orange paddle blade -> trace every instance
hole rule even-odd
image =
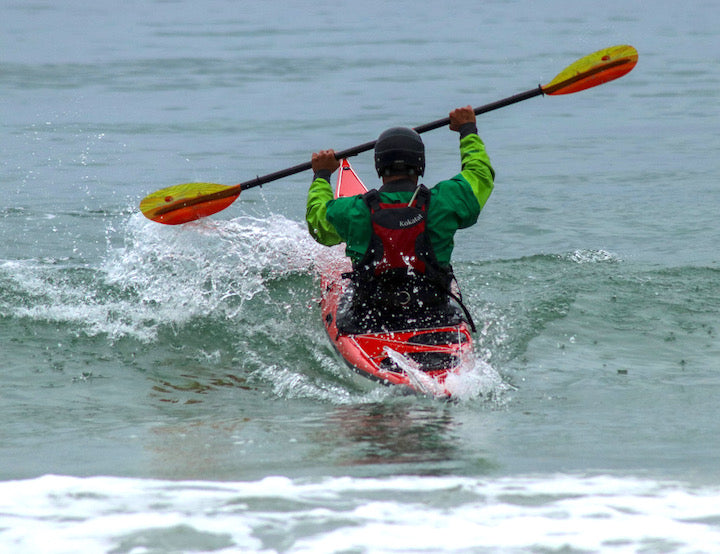
[[[634,47],[627,45],[620,45],[601,50],[580,59],[569,66],[559,74],[549,83],[541,87],[544,94],[551,95],[569,94],[590,88],[613,80],[622,77],[634,68],[638,60],[638,52]]]
[[[186,183],[159,190],[145,197],[140,204],[140,209],[147,218],[160,223],[171,225],[176,225],[196,220],[216,213],[224,209],[234,202],[241,192],[239,188],[210,183]]]

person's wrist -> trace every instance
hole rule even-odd
[[[477,134],[477,126],[476,122],[469,121],[463,124],[459,127],[458,131],[461,139],[471,134]]]
[[[332,174],[332,171],[329,169],[322,168],[317,170],[314,173],[314,179],[318,179],[319,178],[324,179],[329,182]]]

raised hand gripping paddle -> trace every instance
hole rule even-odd
[[[311,169],[311,163],[307,162],[232,186],[209,183],[186,183],[159,190],[145,197],[140,204],[141,211],[147,218],[160,223],[173,225],[189,222],[219,212],[232,204],[242,191],[293,175]],[[556,76],[550,83],[474,109],[476,116],[484,113],[540,95],[556,95],[569,94],[600,85],[623,76],[635,68],[639,55],[633,46],[620,45],[601,50],[577,60]],[[344,159],[373,149],[376,141],[371,141],[336,153],[336,159]],[[449,117],[415,127],[419,134],[450,124]]]

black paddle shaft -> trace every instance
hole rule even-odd
[[[311,161],[298,165],[249,180],[233,187],[245,190],[312,169]],[[474,114],[479,115],[537,96],[544,94],[542,86],[538,87],[474,109]],[[335,153],[335,157],[339,160],[348,158],[373,149],[377,141],[373,140]],[[414,128],[415,131],[421,134],[450,124],[450,118],[446,117]]]

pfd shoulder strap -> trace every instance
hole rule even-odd
[[[380,198],[378,190],[372,189],[363,195],[363,199],[368,207],[373,213],[380,209]]]
[[[415,196],[415,207],[422,210],[429,204],[430,198],[430,191],[424,184],[418,185],[418,190]]]

